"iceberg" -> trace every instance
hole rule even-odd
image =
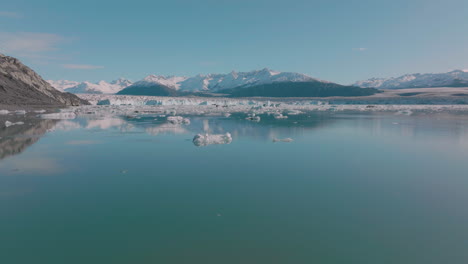
[[[280,139],[275,138],[271,141],[276,142],[292,142],[293,140],[292,138],[288,138]]]
[[[232,141],[232,137],[230,133],[225,133],[227,134],[198,134],[194,136],[193,140],[193,144],[198,147],[202,146],[206,146],[216,144],[230,144]]]
[[[168,118],[167,116],[167,121],[172,124],[186,124],[186,125],[190,124],[190,119],[179,116],[169,116]]]

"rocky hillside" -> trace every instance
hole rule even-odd
[[[28,67],[21,63],[18,59],[0,54],[0,104],[5,105],[39,106],[72,106],[85,104],[89,104],[75,95],[68,93],[63,93],[57,90],[44,80],[38,74]]]

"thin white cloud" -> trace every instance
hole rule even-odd
[[[101,69],[105,67],[103,66],[94,65],[82,64],[63,64],[62,66],[67,69],[75,69],[86,70]]]
[[[49,33],[18,32],[0,32],[0,51],[6,53],[15,53],[30,54],[34,54],[56,50],[58,45],[66,39],[58,35]]]
[[[363,52],[367,50],[367,48],[359,47],[361,48],[353,48],[354,52],[355,51]]]
[[[23,17],[22,14],[14,12],[2,11],[0,11],[0,17],[15,18],[19,18]]]

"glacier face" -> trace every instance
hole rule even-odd
[[[354,83],[353,85],[364,88],[394,89],[412,88],[439,87],[454,87],[468,87],[468,71],[458,70],[449,72],[445,73],[409,74],[398,77],[386,78],[374,78]]]
[[[65,80],[56,80],[58,81],[50,80],[47,81],[55,88],[60,91],[68,92],[73,93],[79,94],[83,93],[96,94],[114,94],[127,87],[133,84],[132,82],[126,79],[121,78],[111,82],[101,81],[94,83],[86,81],[82,82],[71,81]]]

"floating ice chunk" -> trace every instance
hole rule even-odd
[[[287,119],[288,117],[289,116],[285,116],[280,113],[278,113],[274,115],[274,118],[277,119]]]
[[[38,113],[44,113],[47,111],[45,110],[36,110],[33,112]]]
[[[298,110],[289,110],[287,114],[290,115],[297,115],[302,114],[304,113]]]
[[[7,128],[14,125],[22,125],[25,123],[23,122],[19,122],[13,123],[15,122],[6,121],[5,123],[5,127],[7,127]]]
[[[25,115],[26,113],[26,111],[24,110],[19,110],[15,111],[15,114],[20,115]]]
[[[0,115],[6,115],[10,113],[8,110],[0,110]]]
[[[398,115],[407,115],[409,116],[413,114],[413,112],[411,110],[407,109],[403,110],[401,110],[396,113]]]
[[[74,119],[76,118],[76,114],[73,112],[59,112],[61,113],[57,113],[43,114],[39,116],[43,119]]]
[[[230,144],[232,141],[232,137],[230,133],[225,133],[227,134],[197,134],[193,139],[193,144],[196,146],[205,146],[215,144]]]
[[[250,114],[247,118],[246,116],[246,120],[250,120],[255,122],[259,122],[261,120],[260,116],[256,116],[256,114]]]
[[[224,113],[224,117],[230,117],[231,115],[231,113]]]
[[[170,115],[175,116],[177,112],[176,110],[166,110],[165,113],[166,115]]]
[[[257,116],[255,111],[251,111],[245,119],[248,120],[256,122],[259,122],[261,120],[260,116]]]
[[[280,139],[275,138],[274,137],[273,142],[292,142],[293,140],[292,138],[288,138]]]
[[[190,119],[179,116],[169,116],[168,118],[167,116],[167,121],[173,124],[186,124],[186,125],[190,124]]]

